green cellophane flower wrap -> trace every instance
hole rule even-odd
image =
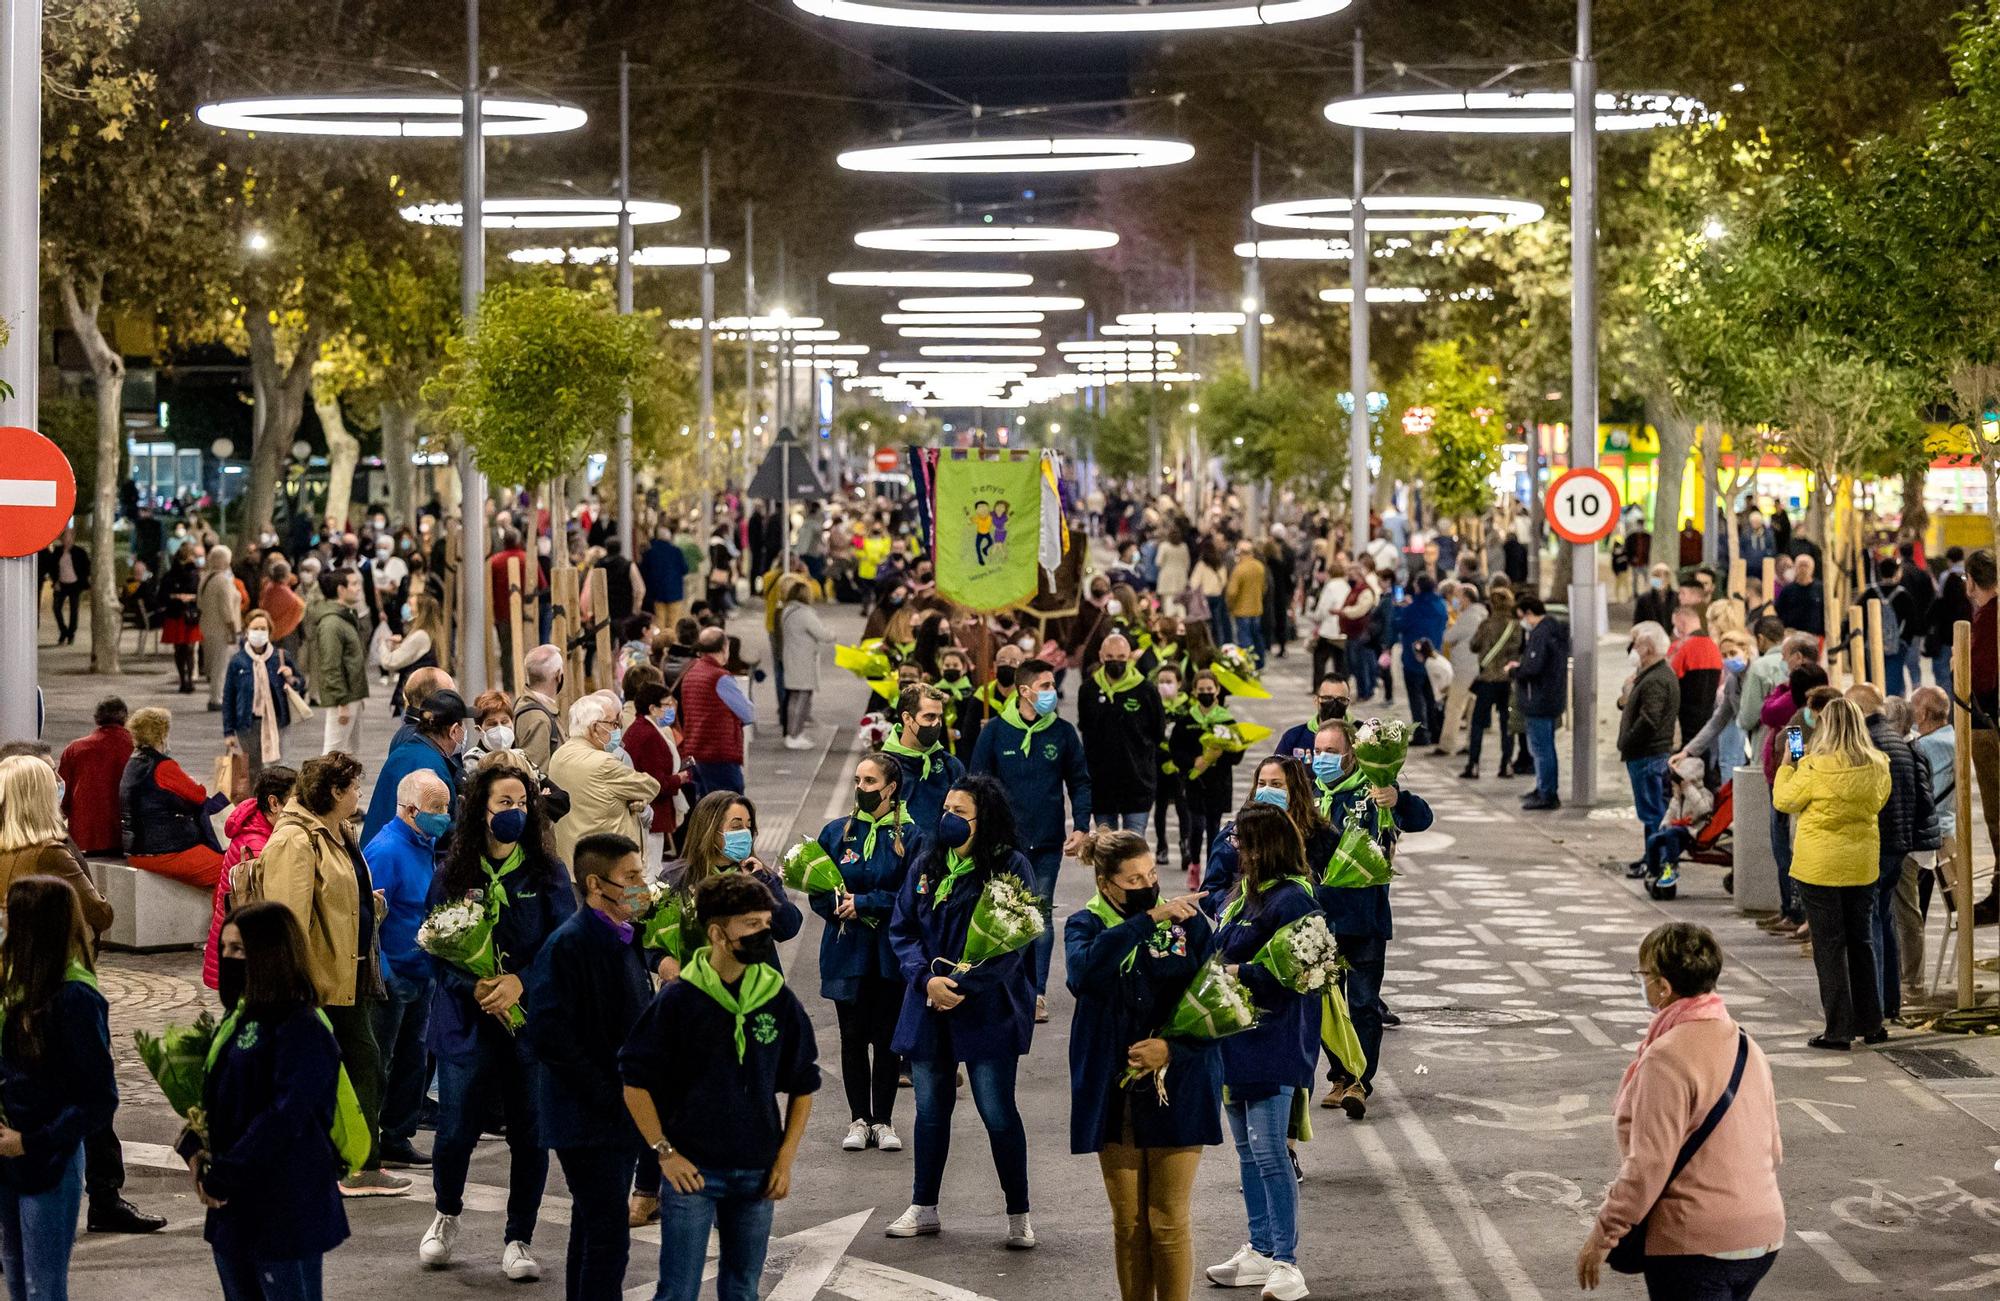
[[[988,879],[974,908],[962,956],[946,975],[957,976],[988,960],[1025,948],[1045,932],[1045,925],[1039,910],[1039,900],[1019,877],[1010,873],[1000,873]],[[949,962],[941,957],[933,962]]]
[[[793,847],[782,859],[782,873],[785,884],[790,888],[809,894],[833,892],[844,889],[844,880],[837,866],[817,841],[808,839]]]
[[[430,913],[419,927],[416,938],[419,949],[479,979],[490,979],[503,973],[500,958],[493,939],[495,916],[480,899],[468,898],[441,905]],[[506,1020],[509,1030],[519,1030],[525,1023],[525,1014],[517,1003],[509,1010]]]
[[[1286,925],[1273,934],[1252,962],[1266,969],[1285,987],[1298,994],[1321,994],[1336,981],[1345,964],[1339,954],[1335,939],[1327,929],[1323,913],[1313,912]]]
[[[1257,1025],[1258,1013],[1248,987],[1238,977],[1230,974],[1219,959],[1212,957],[1202,965],[1159,1033],[1159,1038],[1209,1042],[1247,1031]],[[1152,1073],[1128,1067],[1121,1079],[1121,1087],[1130,1087],[1151,1077],[1160,1105],[1168,1104],[1166,1066]]]
[[[684,963],[692,952],[685,929],[688,918],[687,898],[664,882],[649,883],[650,905],[640,925],[641,944],[644,948],[666,952],[679,963]]]
[[[1365,825],[1362,807],[1352,805],[1344,818],[1340,837],[1322,878],[1323,886],[1341,888],[1358,888],[1387,884],[1394,874],[1394,870],[1382,848]]]
[[[1410,733],[1408,725],[1400,720],[1370,719],[1361,725],[1353,736],[1352,749],[1357,766],[1372,786],[1394,786],[1408,755]]]
[[[139,1056],[174,1111],[186,1120],[190,1129],[205,1141],[208,1131],[202,1106],[209,1059],[217,1031],[217,1021],[212,1014],[204,1011],[192,1025],[170,1025],[157,1035],[137,1030],[134,1036]]]

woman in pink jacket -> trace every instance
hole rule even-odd
[[[1722,966],[1721,948],[1707,929],[1679,921],[1657,927],[1641,941],[1637,971],[1647,1003],[1657,1012],[1621,1082],[1613,1108],[1621,1164],[1576,1261],[1580,1288],[1595,1289],[1606,1254],[1638,1226],[1644,1228],[1642,1273],[1653,1301],[1744,1301],[1768,1272],[1784,1239],[1787,1222],[1776,1176],[1782,1152],[1771,1072],[1762,1050],[1739,1029],[1714,991]],[[1720,1107],[1720,1117],[1698,1143],[1693,1140]]]
[[[220,931],[231,906],[230,893],[232,869],[259,856],[272,835],[273,825],[292,792],[298,776],[294,768],[275,764],[262,768],[253,785],[251,796],[232,807],[225,820],[224,830],[229,839],[218,879],[214,888],[211,924],[203,960],[203,982],[211,989],[218,989]]]

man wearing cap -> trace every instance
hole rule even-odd
[[[406,710],[407,726],[391,747],[375,782],[359,842],[365,846],[397,816],[397,790],[403,779],[414,771],[431,771],[442,781],[448,793],[448,811],[456,818],[462,769],[457,757],[462,750],[469,711],[465,701],[455,689],[439,689],[413,709]]]

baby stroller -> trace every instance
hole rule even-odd
[[[1703,863],[1732,864],[1733,854],[1728,840],[1733,819],[1733,783],[1724,783],[1712,798],[1700,784],[1701,759],[1687,756],[1676,765],[1677,774],[1684,778],[1681,791],[1667,811],[1670,821],[1649,836],[1642,869],[1648,894],[1658,900],[1672,899],[1677,895],[1679,861],[1684,857]]]

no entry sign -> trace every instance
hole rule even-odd
[[[0,425],[0,557],[17,558],[35,554],[57,539],[73,517],[76,494],[75,475],[65,455],[53,442],[32,429]]]
[[[1547,493],[1545,504],[1546,518],[1555,534],[1572,543],[1588,545],[1602,540],[1614,530],[1620,509],[1619,496],[1611,480],[1596,469],[1579,467],[1568,471],[1554,481]]]
[[[891,474],[897,471],[901,464],[901,456],[897,449],[891,446],[881,446],[876,449],[873,456],[873,462],[876,472],[883,474]]]

